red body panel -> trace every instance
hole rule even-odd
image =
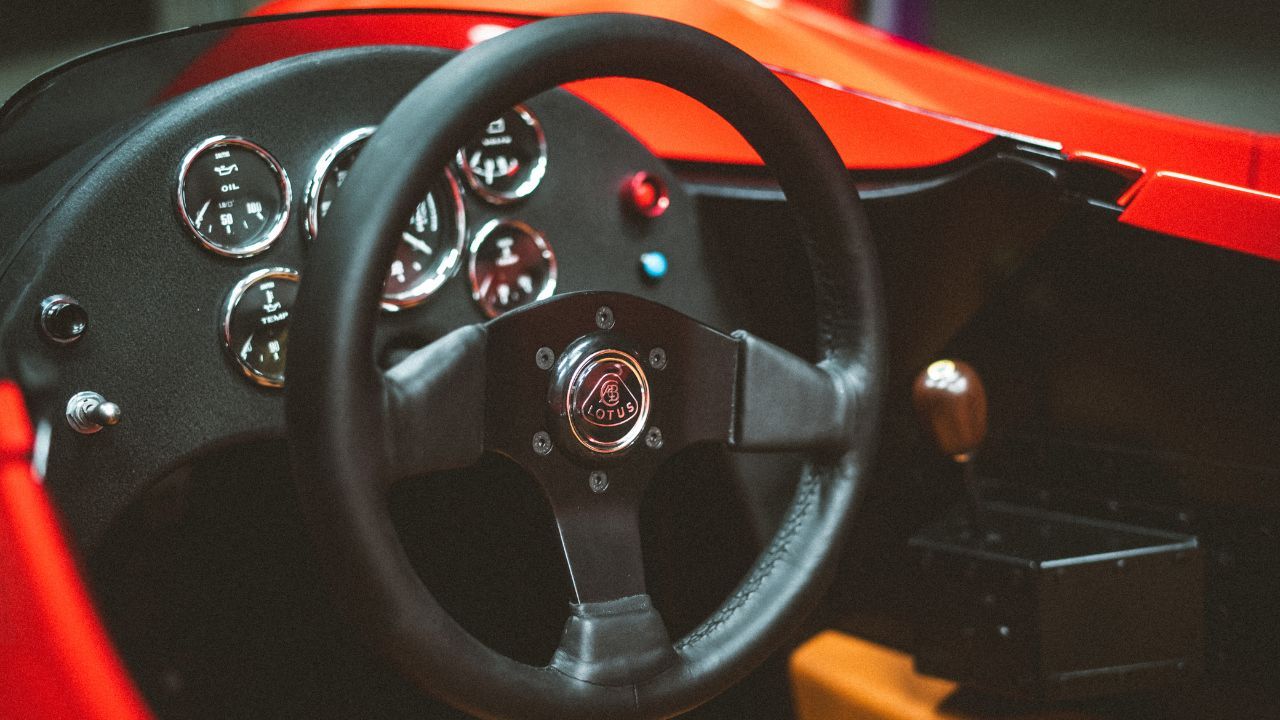
[[[1280,136],[1270,135],[1261,135],[1258,139],[1258,146],[1252,170],[1251,182],[1246,185],[1253,188],[1280,194],[1280,148]]]
[[[529,21],[524,17],[471,13],[437,13],[426,15],[399,15],[390,36],[386,19],[355,16],[318,17],[307,21],[287,37],[266,42],[258,29],[251,26],[232,32],[175,80],[166,95],[175,95],[235,73],[279,59],[321,49],[388,42],[462,49],[503,30]],[[874,99],[790,77],[787,81],[825,126],[850,167],[875,169],[929,166],[952,160],[991,139],[990,133]],[[664,158],[734,164],[760,162],[745,142],[718,116],[684,95],[655,84],[629,80],[609,79],[576,83],[569,88],[617,120]]]
[[[1228,222],[1231,230],[1209,233],[1217,218],[1256,213],[1258,207],[1280,202],[1270,194],[1280,193],[1280,137],[1178,118],[1085,97],[999,72],[893,37],[810,5],[782,0],[706,0],[696,3],[672,0],[447,0],[448,8],[544,16],[600,11],[636,12],[662,16],[697,26],[735,43],[764,62],[854,90],[862,105],[850,100],[851,94],[809,85],[798,88],[802,98],[828,130],[849,166],[870,169],[923,167],[958,157],[998,132],[1041,138],[1059,145],[1070,156],[1158,173],[1177,173],[1234,186],[1237,190],[1215,186],[1196,203],[1144,202],[1141,212],[1123,214],[1124,223],[1146,217],[1142,226],[1202,242],[1211,233],[1221,246],[1268,257],[1280,254],[1280,243],[1268,226]],[[730,163],[755,163],[759,160],[726,125],[692,102],[661,89],[636,90],[633,83],[595,81],[574,90],[625,125],[662,157]],[[447,3],[436,0],[273,0],[256,11],[265,14],[341,9],[402,7],[439,8]],[[1126,202],[1139,200],[1144,184],[1138,184],[1121,199]],[[1202,191],[1196,184],[1183,195]],[[918,110],[964,121],[950,121]]]
[[[1280,195],[1247,190],[1175,173],[1159,172],[1148,178],[1121,215],[1121,220],[1132,225],[1280,261],[1280,244],[1277,240],[1277,230],[1280,226]]]
[[[0,382],[0,717],[23,720],[145,720],[151,717],[116,655],[100,623],[49,504],[29,461],[33,438],[18,387],[11,382]]]
[[[853,21],[801,3],[740,0],[472,0],[275,0],[258,9],[260,14],[380,7],[452,8],[546,16],[602,11],[635,12],[666,17],[705,29],[741,47],[761,61],[901,103],[996,128],[1058,142],[1070,150],[1088,151],[1122,158],[1156,170],[1174,171],[1252,188],[1251,170],[1261,159],[1263,146],[1261,134],[1173,117],[1089,98],[986,68],[886,34]],[[906,142],[897,145],[905,159],[914,155]],[[1255,189],[1280,191],[1280,185]],[[655,150],[667,149],[654,142]]]
[[[942,122],[928,115],[904,110],[878,100],[846,93],[793,77],[782,78],[822,123],[848,167],[866,169],[894,169],[926,167],[953,160],[991,140],[992,134],[964,125]],[[604,79],[572,84],[569,89],[604,111],[643,140],[656,153],[665,158],[729,164],[759,164],[759,158],[728,124],[694,100],[662,86],[630,80]],[[652,112],[655,107],[663,108],[661,113]]]

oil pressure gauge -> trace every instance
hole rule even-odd
[[[222,330],[224,345],[231,358],[250,380],[264,386],[278,388],[284,384],[289,329],[292,310],[299,283],[298,273],[288,268],[270,268],[252,272],[233,287],[226,300]]]
[[[458,164],[469,185],[479,196],[494,204],[506,204],[528,196],[536,189],[545,174],[547,161],[547,143],[540,123],[528,109],[522,106],[516,106],[488,124],[484,131],[458,152]]]
[[[466,221],[459,187],[451,172],[446,171],[420,202],[401,230],[398,244],[383,287],[382,307],[390,312],[424,302],[457,271],[465,245]],[[366,127],[351,132],[341,138],[321,157],[307,190],[307,231],[312,240],[318,238],[322,222],[364,143],[373,134],[374,128]]]
[[[243,138],[216,135],[188,151],[180,167],[177,198],[180,219],[196,240],[208,250],[228,257],[248,257],[266,250],[282,234],[288,219],[291,193],[288,177],[280,164],[263,148]]]
[[[493,220],[478,231],[471,245],[469,272],[473,298],[479,307],[491,318],[522,305],[552,296],[556,285],[557,267],[555,255],[544,237],[530,226],[522,222]]]

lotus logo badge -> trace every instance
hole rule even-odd
[[[581,444],[594,452],[606,454],[622,451],[629,447],[643,431],[649,412],[649,389],[647,379],[640,365],[627,353],[615,350],[601,350],[592,354],[582,361],[574,372],[569,384],[566,402],[569,413],[569,425],[574,436]]]

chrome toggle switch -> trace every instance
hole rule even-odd
[[[66,417],[69,425],[78,432],[84,434],[93,434],[107,426],[113,426],[119,423],[122,416],[122,410],[117,404],[108,401],[100,394],[90,391],[83,391],[71,396],[66,408]]]

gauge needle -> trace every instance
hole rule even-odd
[[[427,255],[433,255],[433,249],[420,239],[407,232],[402,232],[402,240],[412,248]]]
[[[200,209],[193,223],[198,227],[200,225],[204,215],[211,203],[211,200],[207,200],[204,204]]]

